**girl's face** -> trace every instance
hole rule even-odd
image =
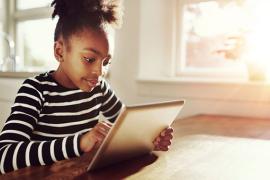
[[[99,80],[99,78],[103,73],[103,67],[110,63],[111,55],[110,51],[110,47],[111,42],[109,40],[108,35],[105,31],[99,30],[93,30],[88,28],[71,36],[68,41],[63,41],[62,60],[59,61],[60,63],[58,70],[57,70],[61,76],[58,80],[63,85],[69,88],[79,88],[84,91],[89,92],[95,87]]]

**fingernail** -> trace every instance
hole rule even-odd
[[[162,137],[164,137],[166,133],[165,132],[164,130],[161,134]]]

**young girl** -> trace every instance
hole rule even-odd
[[[57,70],[44,73],[32,78],[26,79],[19,90],[10,114],[0,135],[0,167],[1,173],[5,173],[29,166],[40,165],[48,165],[54,162],[79,156],[86,152],[89,152],[99,147],[119,113],[122,106],[121,102],[110,88],[109,84],[102,77],[105,69],[110,64],[112,56],[110,31],[121,24],[121,2],[116,0],[54,0],[52,3],[54,10],[52,17],[59,16],[54,35],[54,53],[55,57],[59,63]],[[154,142],[155,150],[168,150],[172,136],[172,129],[168,128],[161,133]],[[100,112],[104,115],[108,121],[106,122],[98,122]]]

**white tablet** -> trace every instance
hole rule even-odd
[[[176,100],[178,101],[163,102],[159,103],[130,106],[123,107],[121,112],[108,134],[99,148],[88,166],[88,170],[91,170],[106,166],[120,161],[147,153],[151,152],[154,147],[153,142],[155,138],[159,135],[162,130],[170,126],[181,110],[184,104],[184,100]]]

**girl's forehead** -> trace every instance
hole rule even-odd
[[[97,29],[85,28],[81,30],[76,32],[71,35],[71,39],[83,41],[81,40],[89,40],[87,39],[94,40],[103,40],[107,41],[108,39],[108,35],[105,31]]]
[[[111,48],[111,46],[109,40],[109,36],[105,31],[99,30],[87,29],[83,29],[85,30],[79,31],[70,36],[69,40],[69,44],[72,50],[73,49],[80,49],[78,50],[85,49],[89,49],[94,48],[101,52],[105,55],[106,53],[107,55]]]

